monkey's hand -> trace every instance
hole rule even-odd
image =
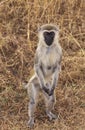
[[[50,96],[52,96],[54,92],[54,91],[53,87],[50,91],[48,87],[47,89],[44,85],[43,90]]]
[[[45,93],[49,95],[50,91],[50,87],[49,83],[46,83],[45,86],[44,84],[42,88]]]
[[[50,88],[50,84],[48,83],[45,84],[47,85],[43,87],[43,89],[49,96],[53,95],[54,91],[54,87]]]
[[[49,96],[52,96],[54,92],[54,88],[52,88],[49,93]]]
[[[49,88],[48,88],[44,86],[43,87],[44,92],[48,94],[48,96],[50,92]]]

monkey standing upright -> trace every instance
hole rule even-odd
[[[55,88],[57,85],[58,78],[61,67],[61,63],[62,51],[61,47],[59,43],[59,31],[56,25],[50,24],[46,24],[42,26],[41,26],[38,31],[39,42],[38,45],[35,56],[34,65],[35,74],[33,76],[30,80],[26,87],[28,90],[29,95],[30,99],[29,106],[29,119],[28,123],[29,127],[32,127],[34,124],[34,113],[36,109],[37,102],[39,97],[39,93],[41,92],[44,97],[45,101],[46,108],[46,112],[50,120],[55,119],[56,119],[56,115],[55,115],[51,112],[54,107],[55,101],[55,96],[54,92]]]

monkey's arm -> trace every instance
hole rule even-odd
[[[35,65],[35,70],[38,77],[41,89],[47,93],[48,94],[49,94],[49,90],[46,86],[45,80],[41,69],[40,66],[41,65]]]
[[[49,91],[49,96],[51,96],[54,92],[55,88],[57,85],[59,74],[59,73],[61,70],[61,66],[62,54],[62,50],[61,52],[60,59],[58,63],[57,61],[53,69],[52,82],[52,87],[50,93]]]
[[[37,55],[36,53],[35,60],[34,68],[36,73],[38,77],[41,89],[47,93],[48,95],[49,93],[49,89],[45,87],[46,85],[44,76],[43,71],[41,65],[41,63],[40,63]]]
[[[52,95],[54,91],[58,81],[59,73],[61,69],[61,65],[57,64],[59,65],[55,66],[54,71],[52,78],[52,87],[50,93],[49,91],[49,96],[51,96]]]

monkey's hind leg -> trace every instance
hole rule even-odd
[[[29,107],[28,113],[29,117],[28,125],[31,129],[34,125],[34,116],[35,112],[38,99],[38,88],[36,88],[36,87],[33,83],[30,85],[33,85],[29,87],[31,87],[31,91],[29,93],[30,98]]]
[[[55,99],[54,93],[53,95],[46,97],[45,95],[45,99],[46,109],[46,113],[50,120],[55,119],[57,119],[57,116],[56,115],[52,113],[52,110],[54,109]]]

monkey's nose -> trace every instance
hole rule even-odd
[[[44,32],[44,37],[45,41],[48,46],[52,45],[55,34],[53,31],[51,32]]]

